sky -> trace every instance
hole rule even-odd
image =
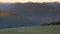
[[[5,2],[3,3],[8,2],[23,2],[21,3],[28,2],[56,2],[54,1],[60,2],[60,0],[0,0],[0,2]]]

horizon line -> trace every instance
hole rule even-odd
[[[52,2],[33,2],[29,1],[29,2],[1,2],[0,3],[27,3],[31,2],[32,3],[52,3],[57,2],[55,3],[60,3],[60,2],[56,1]]]

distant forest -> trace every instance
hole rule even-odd
[[[54,11],[52,12],[56,11],[54,12],[58,11],[59,13],[60,9],[60,3],[59,2],[47,3],[46,2],[40,3],[36,2],[36,3],[31,2],[25,3],[21,3],[15,2],[17,3],[0,3],[0,9],[3,10],[4,8],[4,10],[17,11],[31,11],[29,12],[33,11],[31,12],[39,11],[37,12],[42,12],[46,11],[50,12]]]
[[[50,22],[48,23],[42,24],[42,26],[51,25],[60,25],[60,21],[55,22],[53,21],[54,22]]]

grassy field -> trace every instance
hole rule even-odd
[[[35,26],[25,27],[13,28],[0,29],[0,34],[60,34],[60,26],[58,25],[56,26]]]

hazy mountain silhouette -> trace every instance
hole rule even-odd
[[[12,27],[16,27],[29,26],[34,26],[39,25],[41,24],[28,19],[27,18],[20,15],[17,15],[17,14],[5,11],[0,11],[0,28],[4,28],[8,27],[6,28]]]
[[[2,3],[0,5],[1,8],[0,8],[1,10],[6,10],[7,12],[12,12],[9,15],[11,15],[11,16],[8,16],[7,18],[5,17],[5,18],[2,18],[3,21],[7,22],[7,23],[12,23],[12,22],[14,23],[16,21],[16,24],[17,22],[19,23],[22,22],[22,23],[28,23],[29,24],[33,22],[33,23],[35,22],[39,24],[42,24],[42,23],[47,23],[51,21],[60,21],[60,6],[59,5],[60,5],[60,3],[58,4],[57,3],[31,3],[31,2],[28,2],[28,3],[5,3],[6,4]],[[18,17],[19,19],[17,20],[16,15],[18,15]],[[23,18],[21,16],[23,16]],[[21,21],[21,19],[23,20]],[[3,15],[4,16],[5,14]],[[9,21],[6,21],[9,20]],[[55,5],[57,5],[55,6]],[[12,13],[12,15],[11,14]],[[13,14],[13,13],[15,13]],[[11,16],[13,16],[11,17]],[[23,19],[23,18],[25,18]],[[13,21],[13,20],[15,20]],[[30,20],[28,21],[28,20]],[[7,16],[7,15],[6,15]],[[25,17],[26,17],[26,18]],[[27,20],[26,20],[27,19]],[[26,21],[25,20],[26,20]],[[10,21],[11,21],[11,22]],[[25,22],[24,21],[25,21]],[[28,23],[29,22],[29,23]]]
[[[54,7],[50,5],[47,4],[49,3],[14,3],[16,4],[12,4],[12,8],[9,10],[15,12],[22,15],[27,17],[31,19],[31,20],[40,21],[38,22],[43,21],[45,22],[50,21],[59,21],[60,20],[59,16],[60,18],[59,13],[60,15],[60,7]],[[58,4],[58,6],[59,6],[59,5]]]

